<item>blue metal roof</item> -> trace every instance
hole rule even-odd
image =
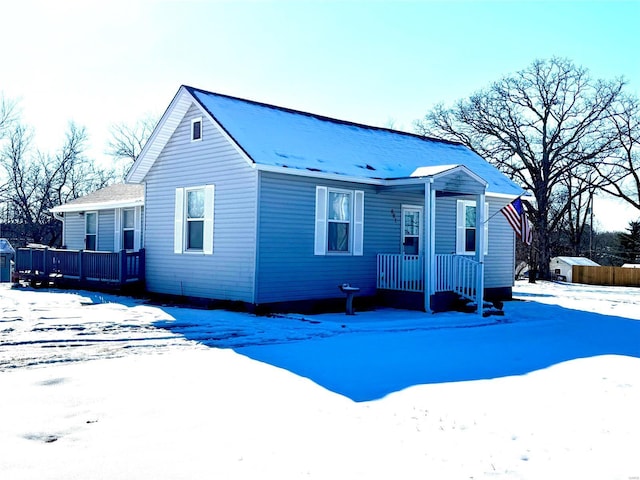
[[[424,137],[404,132],[352,123],[317,115],[200,90],[190,87],[185,87],[202,106],[226,131],[253,162],[262,165],[328,173],[366,179],[394,179],[409,178],[418,168],[448,165],[463,165],[488,183],[487,192],[517,196],[523,193],[522,189],[492,165],[467,147],[459,143]]]

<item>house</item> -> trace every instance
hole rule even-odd
[[[599,264],[585,257],[557,256],[559,257],[553,257],[550,262],[550,270],[556,279],[564,280],[568,282],[572,282],[572,272],[573,266],[600,266]]]
[[[126,182],[144,184],[146,287],[154,293],[239,302],[255,308],[311,308],[345,298],[338,286],[346,284],[359,288],[358,299],[381,299],[401,307],[411,305],[430,311],[444,309],[453,298],[466,297],[482,306],[483,298],[510,298],[513,283],[515,236],[499,209],[524,192],[485,160],[461,144],[368,126],[182,86],[174,97],[127,176]]]
[[[633,268],[637,269],[640,268],[640,264],[626,263],[622,265],[622,268]]]
[[[13,260],[15,256],[15,250],[7,239],[0,238],[0,282],[7,282],[12,281],[12,266]]]
[[[139,184],[115,184],[51,209],[55,218],[62,222],[63,242],[62,248],[52,248],[42,245],[29,245],[25,248],[18,248],[16,254],[16,273],[19,278],[34,285],[68,285],[137,290],[144,287],[144,260],[143,237],[144,215],[144,186]]]
[[[68,249],[117,252],[121,250],[136,251],[142,247],[143,238],[144,192],[144,186],[140,184],[114,184],[55,207],[51,210],[55,217],[63,223],[62,242],[63,247]]]

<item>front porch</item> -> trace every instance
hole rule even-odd
[[[478,298],[477,292],[484,273],[483,264],[466,255],[446,254],[435,254],[431,262],[426,262],[425,255],[389,254],[377,254],[377,277],[376,289],[406,292],[425,293],[425,287],[428,295],[450,292],[470,301],[477,302]],[[424,275],[427,270],[429,275]]]
[[[485,255],[488,243],[488,205],[486,201],[487,182],[462,165],[418,168],[409,178],[391,181],[380,190],[381,194],[401,195],[400,219],[394,222],[399,227],[399,249],[377,254],[376,289],[383,292],[406,292],[414,298],[421,297],[423,308],[426,312],[434,312],[432,303],[435,297],[463,298],[474,305],[478,313],[482,313],[484,302]],[[420,194],[420,201],[416,194]]]

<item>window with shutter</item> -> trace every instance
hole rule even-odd
[[[315,255],[338,254],[349,254],[357,256],[363,254],[364,200],[364,192],[331,188],[322,186],[316,186],[315,228],[315,243],[314,251]]]

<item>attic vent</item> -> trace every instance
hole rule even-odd
[[[200,118],[196,118],[191,120],[191,141],[198,141],[202,140],[202,119]]]

